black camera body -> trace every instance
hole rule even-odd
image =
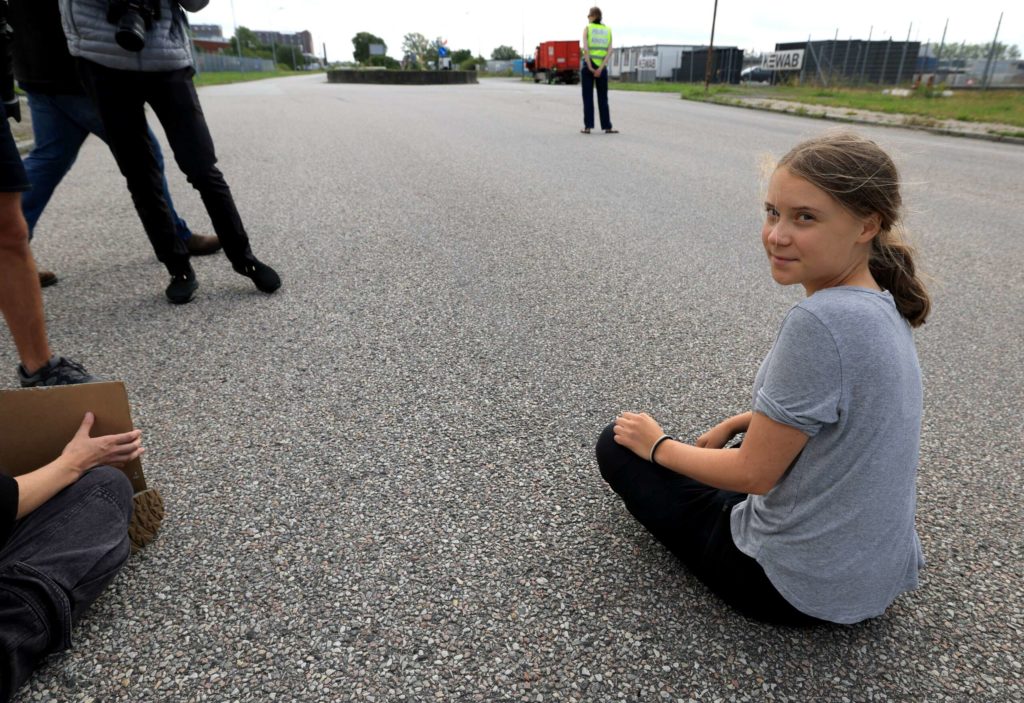
[[[145,32],[152,28],[153,22],[160,20],[160,0],[108,0],[107,21],[118,26],[115,35],[116,42],[127,51],[137,52],[142,50],[145,46]]]

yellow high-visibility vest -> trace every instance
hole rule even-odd
[[[611,29],[603,24],[590,23],[587,28],[587,41],[590,58],[595,67],[600,67],[603,63],[607,55],[608,49],[611,45],[612,37]]]

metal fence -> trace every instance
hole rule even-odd
[[[815,82],[827,86],[837,83],[858,84],[890,84],[897,85],[910,80],[914,73],[922,43],[915,41],[871,41],[851,40],[822,40],[776,44],[776,51],[804,50],[804,58],[801,71],[792,73],[798,76],[800,83]]]
[[[790,80],[827,86],[835,84],[858,85],[896,85],[923,82],[964,86],[1018,86],[1024,84],[1024,59],[1002,60],[993,51],[983,58],[964,59],[961,51],[966,42],[947,41],[947,36],[955,36],[947,21],[938,42],[911,40],[914,24],[908,28],[905,40],[872,38],[873,27],[869,30],[867,39],[840,39],[841,31],[837,28],[834,38],[775,44],[776,52],[804,50],[802,67],[795,71],[775,71],[773,82]],[[995,34],[987,47],[997,46],[1002,19],[994,25]],[[985,43],[982,37],[976,37],[974,47]]]
[[[233,55],[200,53],[196,51],[195,56],[197,72],[224,72],[228,71],[251,72],[271,72],[275,70],[275,63],[269,59],[251,58],[247,57],[241,58]]]
[[[712,49],[711,58],[710,83],[739,83],[743,62],[744,51],[735,47],[721,47]],[[679,82],[703,82],[707,75],[708,47],[699,48],[681,54],[679,67],[672,71],[672,80]]]

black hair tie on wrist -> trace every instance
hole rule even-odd
[[[655,454],[657,449],[664,441],[669,440],[673,440],[674,438],[667,434],[663,434],[655,441],[651,448],[650,453],[649,459],[650,463],[660,466],[655,460]]]

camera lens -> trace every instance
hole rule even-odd
[[[128,9],[122,16],[119,22],[115,37],[118,44],[127,51],[137,52],[142,50],[145,45],[145,22],[138,12]]]

